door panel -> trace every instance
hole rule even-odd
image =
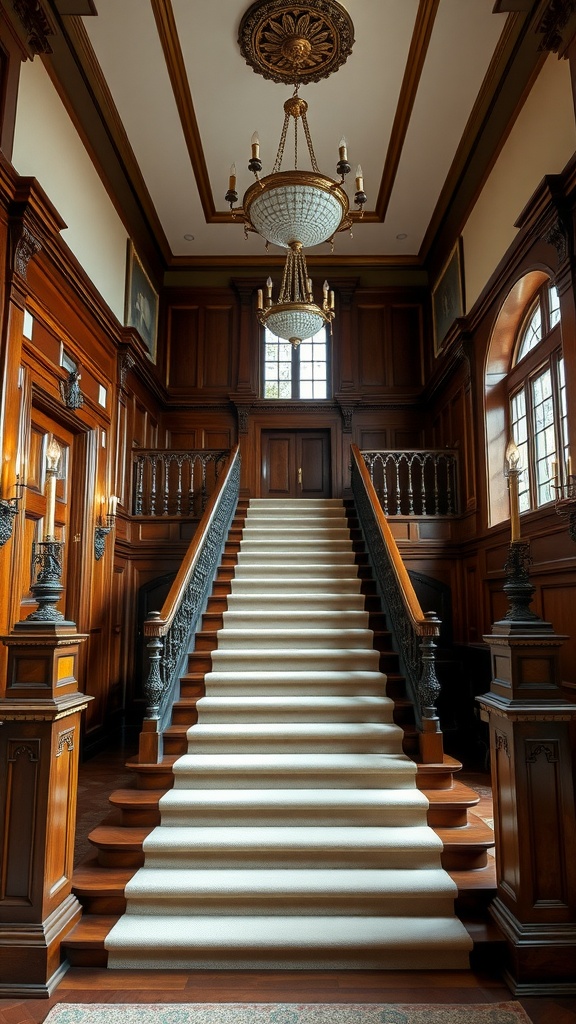
[[[281,498],[323,498],[330,497],[330,431],[262,431],[262,496]]]

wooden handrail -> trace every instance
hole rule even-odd
[[[140,763],[159,763],[163,753],[163,730],[167,724],[183,666],[193,644],[193,638],[207,601],[233,515],[237,505],[240,475],[240,452],[238,445],[231,451],[226,469],[220,476],[215,490],[210,499],[161,610],[150,612],[143,626],[150,670],[144,685],[147,705],[140,737],[138,759]]]
[[[440,624],[438,620],[434,622],[427,618],[423,612],[386,517],[381,507],[370,478],[368,470],[357,445],[351,444],[352,454],[372,505],[374,515],[383,538],[384,543],[388,550],[405,608],[414,629],[420,636],[438,636],[440,631]]]
[[[434,612],[423,612],[370,478],[368,470],[357,446],[351,445],[352,483],[360,524],[371,559],[383,605],[393,630],[401,666],[406,678],[407,692],[413,704],[415,720],[419,733],[420,760],[427,764],[443,761],[443,743],[436,703],[440,688],[435,669],[435,638],[439,636],[441,623]]]
[[[215,509],[219,501],[221,493],[225,487],[239,449],[237,444],[230,452],[228,464],[225,470],[219,477],[216,488],[208,501],[198,528],[193,537],[159,614],[155,612],[155,617],[144,621],[144,636],[164,636],[171,625],[184,593],[189,582],[202,547]]]

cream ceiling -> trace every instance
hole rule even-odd
[[[265,80],[246,65],[237,43],[239,24],[249,0],[93,0],[97,15],[63,19],[133,186],[162,253],[171,265],[264,256],[264,243],[257,235],[245,238],[241,220],[232,221],[225,200],[230,164],[236,163],[240,198],[254,179],[247,169],[252,131],[259,130],[264,174],[272,169],[283,119],[283,104],[292,88]],[[308,118],[320,170],[336,176],[339,137],[346,135],[352,171],[347,187],[353,195],[355,165],[361,162],[368,199],[364,220],[336,238],[336,254],[346,260],[381,259],[410,262],[422,257],[441,221],[479,127],[502,77],[502,57],[520,14],[493,13],[494,0],[344,0],[355,28],[355,42],[349,60],[330,78],[300,90],[309,105]],[[292,147],[287,144],[283,168],[291,167]]]

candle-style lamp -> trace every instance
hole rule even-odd
[[[519,478],[523,470],[521,462],[519,449],[512,438],[507,446],[505,456],[505,475],[508,480],[510,514],[511,536],[511,544],[520,541],[519,497]]]
[[[46,509],[44,539],[46,541],[51,541],[55,540],[54,532],[55,528],[56,481],[58,474],[59,466],[62,450],[56,439],[52,437],[46,449]]]
[[[503,589],[508,598],[509,606],[503,621],[529,622],[540,618],[529,608],[535,589],[530,580],[529,567],[531,562],[529,541],[525,541],[521,537],[519,510],[519,477],[523,471],[519,449],[512,438],[506,447],[504,475],[508,478],[510,514],[510,541],[508,558],[504,566],[505,580]]]
[[[116,519],[118,499],[117,495],[112,495],[108,500],[107,512],[105,518],[102,511],[100,514],[95,528],[94,545],[94,556],[96,561],[100,560],[104,554],[106,538],[114,528]],[[104,503],[103,499],[101,507],[103,509]]]
[[[27,617],[27,621],[43,623],[60,622],[64,621],[64,615],[55,607],[64,590],[61,582],[63,559],[63,542],[56,540],[55,532],[56,481],[58,477],[62,449],[57,440],[52,436],[46,448],[46,508],[44,528],[44,541],[34,544],[33,553],[33,564],[36,570],[35,580],[31,587],[31,591],[38,604],[37,609]]]

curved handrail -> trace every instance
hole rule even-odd
[[[435,670],[434,652],[435,648],[434,639],[439,636],[441,623],[434,612],[423,612],[370,478],[369,472],[357,444],[351,446],[352,464],[352,486],[357,512],[377,579],[380,593],[392,626],[415,715],[417,725],[422,731],[439,733],[438,721],[435,705],[440,689]]]
[[[225,541],[238,501],[240,477],[240,451],[237,445],[230,453],[227,467],[220,475],[217,486],[210,499],[161,610],[150,612],[143,626],[149,661],[149,673],[144,686],[147,706],[142,735],[161,734],[171,707],[171,698],[179,679],[199,620],[204,610]],[[155,753],[158,758],[161,754],[161,742],[158,737],[155,742]],[[154,745],[144,743],[149,753]]]

